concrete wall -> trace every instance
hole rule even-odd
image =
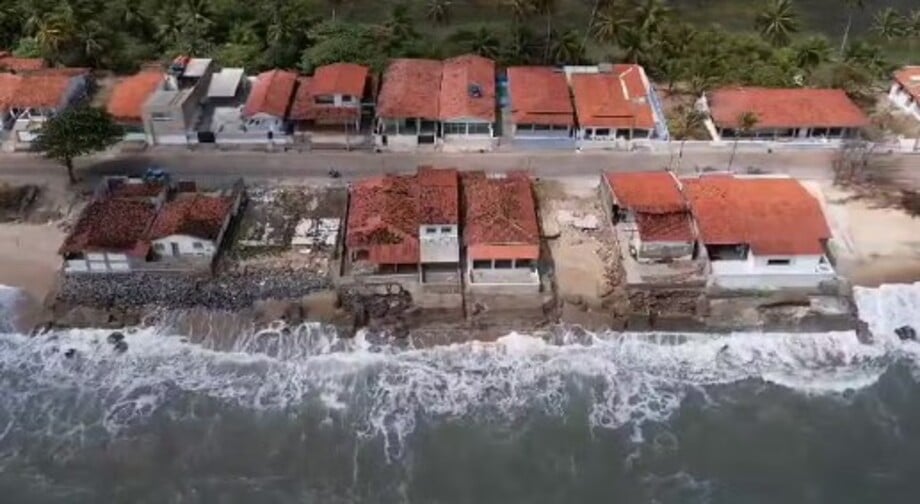
[[[898,83],[894,82],[892,85],[888,96],[890,101],[901,110],[910,115],[918,121],[920,121],[920,106],[906,90]]]
[[[153,246],[158,255],[166,257],[201,257],[210,259],[217,251],[217,247],[214,242],[209,240],[187,235],[171,235],[154,241]],[[176,254],[173,250],[173,244],[178,250]]]
[[[97,253],[88,253],[83,258],[75,259],[65,260],[64,265],[64,274],[99,273],[128,272],[136,268],[138,260],[130,257],[122,253],[101,252]]]
[[[426,225],[420,226],[419,232],[420,242],[420,261],[423,263],[458,263],[460,258],[459,249],[459,241],[458,226],[446,224],[444,225]]]
[[[816,287],[822,282],[832,280],[836,278],[833,268],[823,255],[770,256],[756,256],[751,252],[745,260],[718,260],[710,262],[710,278],[713,284],[729,289],[798,288],[809,288]],[[788,260],[790,264],[767,264],[772,260]]]
[[[635,237],[637,248],[639,262],[647,261],[666,260],[691,260],[693,252],[693,242],[646,241],[644,243],[636,232]]]

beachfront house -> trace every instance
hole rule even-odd
[[[367,136],[361,132],[362,110],[365,106],[372,107],[373,103],[366,102],[370,94],[370,71],[368,67],[351,63],[335,63],[317,68],[312,76],[299,78],[297,87],[289,115],[289,120],[294,124],[294,132],[313,148],[329,147],[334,148],[348,148],[364,144],[367,140]]]
[[[240,115],[242,120],[233,127],[225,127],[216,135],[231,142],[248,143],[283,143],[289,140],[286,120],[297,82],[298,75],[294,72],[275,69],[261,73],[255,79]]]
[[[11,131],[14,148],[27,148],[35,138],[44,121],[58,113],[85,100],[89,94],[90,76],[88,70],[77,68],[61,68],[59,69],[44,69],[0,74],[0,125],[4,130]]]
[[[823,89],[801,88],[779,89],[754,87],[721,88],[703,95],[697,104],[698,109],[707,114],[706,127],[714,141],[752,140],[790,142],[797,141],[814,143],[821,142],[833,145],[844,139],[857,137],[861,129],[869,124],[868,117],[841,89]]]
[[[538,268],[538,261],[540,257],[540,241],[535,202],[529,178],[525,174],[513,173],[503,178],[491,178],[480,172],[471,172],[463,175],[464,224],[463,237],[466,250],[465,278],[468,290],[479,293],[534,293],[540,291],[540,274]]]
[[[601,182],[601,196],[607,217],[615,227],[619,241],[628,243],[630,255],[640,262],[666,262],[692,259],[695,239],[688,205],[682,193],[679,180],[670,172],[657,171],[653,172],[620,172],[603,174]]]
[[[146,143],[151,143],[144,129],[143,122],[143,108],[146,103],[165,79],[166,75],[161,68],[147,68],[134,75],[123,78],[113,88],[106,107],[113,120],[123,127],[125,133],[123,138],[127,141],[138,141]]]
[[[439,111],[442,135],[442,150],[457,152],[480,152],[491,151],[495,146],[493,126],[496,118],[496,81],[494,61],[477,55],[465,55],[444,60],[439,95]]]
[[[142,113],[145,133],[151,145],[182,145],[198,143],[197,127],[203,112],[202,105],[206,98],[214,68],[211,59],[179,56],[170,64],[165,77],[156,90],[144,104]]]
[[[507,72],[507,82],[510,102],[507,107],[511,117],[509,128],[513,147],[523,149],[574,149],[576,145],[574,136],[575,118],[565,74],[561,70],[550,67],[508,67]]]
[[[894,78],[889,93],[889,100],[901,110],[920,122],[920,66],[905,66],[894,73]]]
[[[187,263],[190,267],[210,265],[218,252],[232,219],[238,214],[242,198],[242,191],[238,190],[228,193],[205,194],[194,191],[180,191],[162,205],[146,234],[157,260],[162,263],[171,262],[176,264]]]
[[[439,125],[440,118],[439,107],[440,88],[443,65],[441,61],[422,59],[396,59],[391,61],[384,73],[376,108],[375,136],[375,146],[377,150],[399,151],[412,151],[424,146],[434,149],[441,135]]]
[[[595,66],[564,67],[571,87],[578,125],[575,135],[578,149],[608,149],[612,148],[627,149],[638,143],[655,138],[667,138],[664,116],[653,97],[654,92],[643,68],[635,64],[603,64]]]
[[[756,290],[776,288],[816,289],[823,283],[836,279],[834,269],[829,259],[827,248],[831,233],[818,200],[797,180],[785,177],[739,176],[719,174],[680,179],[698,231],[698,254],[709,264],[709,281],[712,285],[727,289]]]

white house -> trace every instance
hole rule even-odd
[[[151,145],[182,145],[199,142],[196,127],[202,115],[202,104],[206,98],[214,68],[211,59],[180,57],[174,60],[162,82],[153,93],[144,103],[142,111],[142,120],[146,137]]]
[[[44,69],[25,72],[18,74],[0,74],[0,128],[12,131],[16,142],[29,145],[46,119],[86,99],[89,87],[89,72],[85,69],[69,68]]]
[[[698,230],[700,255],[708,260],[710,284],[727,289],[757,289],[793,288],[816,289],[823,282],[834,280],[836,275],[827,253],[827,243],[832,236],[819,203],[796,179],[782,177],[734,176],[720,174],[681,179]]]
[[[368,94],[370,71],[368,67],[351,63],[336,63],[317,68],[312,77],[299,77],[297,87],[288,117],[294,125],[295,132],[309,142],[312,148],[326,146],[344,148],[362,144],[369,138],[361,132],[362,109],[365,105],[365,98]]]
[[[276,69],[259,74],[254,82],[241,112],[241,121],[236,128],[226,128],[221,131],[215,131],[215,136],[237,142],[283,143],[288,141],[286,119],[294,94],[298,76],[296,73]]]
[[[442,134],[442,150],[458,152],[467,151],[491,151],[494,147],[494,124],[496,117],[496,101],[495,66],[494,61],[477,55],[465,55],[445,60],[443,64],[439,98],[439,110]]]
[[[164,204],[153,221],[146,237],[151,243],[151,247],[158,261],[195,260],[209,266],[218,250],[233,217],[238,211],[241,201],[241,192],[230,195],[210,195],[191,192],[176,194],[174,198]]]
[[[889,94],[889,100],[900,109],[913,117],[920,122],[920,66],[907,66],[902,68],[894,73],[894,79]]]

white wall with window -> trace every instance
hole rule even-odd
[[[420,226],[419,232],[420,242],[420,261],[423,263],[459,263],[459,234],[457,225],[441,224],[443,225],[426,225]]]
[[[565,125],[539,124],[522,123],[515,125],[515,131],[514,133],[516,137],[541,138],[552,138],[569,137],[573,136],[573,131],[571,126]]]
[[[900,84],[898,82],[894,82],[891,87],[889,94],[889,100],[896,106],[904,112],[913,116],[916,120],[920,121],[920,105],[911,93]],[[920,86],[920,81],[918,81],[918,86]]]
[[[162,258],[181,257],[196,257],[211,258],[216,252],[217,248],[213,241],[192,236],[186,235],[172,235],[153,241],[153,248],[157,255]]]
[[[756,255],[752,252],[747,252],[744,256],[727,259],[714,259],[710,256],[710,271],[712,283],[724,288],[734,289],[813,288],[823,282],[835,279],[836,275],[833,267],[826,255]]]

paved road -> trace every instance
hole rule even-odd
[[[670,164],[676,168],[678,163],[666,152],[568,152],[461,154],[431,153],[399,153],[335,152],[275,153],[205,151],[190,151],[182,149],[157,149],[139,154],[105,154],[78,161],[79,175],[89,183],[101,176],[120,174],[138,174],[151,164],[163,167],[179,178],[189,178],[208,183],[222,183],[240,177],[255,182],[284,179],[295,180],[327,179],[328,169],[335,167],[346,180],[379,173],[411,172],[419,165],[453,166],[465,170],[484,170],[494,172],[525,170],[539,177],[593,176],[604,171],[627,170],[661,170]],[[751,166],[767,172],[789,174],[803,179],[827,180],[833,177],[830,166],[835,152],[827,150],[767,152],[759,150],[739,150],[734,165],[740,172]],[[40,157],[28,154],[0,154],[0,177],[23,179],[46,180],[67,177],[62,167]],[[893,178],[907,186],[920,188],[920,156],[890,155],[884,157]],[[728,149],[685,153],[679,173],[693,173],[697,167],[727,168],[730,153]]]

